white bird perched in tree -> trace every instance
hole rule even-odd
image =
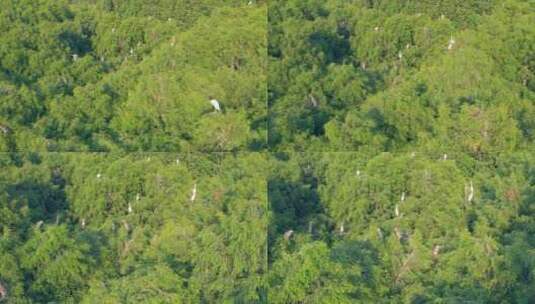
[[[176,165],[179,165],[180,163],[180,161],[178,157],[176,160]]]
[[[42,226],[44,222],[41,220],[36,223],[36,228],[38,229]]]
[[[448,156],[446,153],[444,153],[442,158],[443,160],[447,160]]]
[[[401,60],[403,57],[403,55],[401,51],[399,51],[398,54],[398,58]]]
[[[293,234],[294,231],[290,229],[291,230],[286,231],[284,234],[284,238],[287,242],[290,239]]]
[[[356,176],[359,177],[360,177],[361,173],[361,171],[359,170],[356,171]]]
[[[380,28],[377,26],[374,28],[374,31],[379,31]]]
[[[440,251],[440,249],[443,247],[440,245],[434,245],[432,252],[433,257],[437,257]]]
[[[401,195],[401,197],[400,201],[403,202],[404,202],[405,198],[405,194],[406,195],[404,191],[403,191]]]
[[[131,203],[129,201],[128,206],[128,213],[132,213],[133,210],[132,207]]]
[[[403,236],[401,232],[398,227],[395,227],[394,230],[394,232],[398,240],[401,240],[402,236]]]
[[[470,181],[470,185],[468,189],[467,201],[470,202],[472,202],[474,195],[474,189],[472,181]]]
[[[220,104],[218,100],[210,96],[209,99],[209,100],[211,104],[214,108],[216,112],[221,112]]]
[[[140,195],[138,192],[136,195],[136,201],[139,201],[140,199]]]
[[[395,216],[398,217],[400,216],[399,207],[396,203],[395,208]]]
[[[377,233],[379,238],[382,239],[383,239],[383,233],[381,229],[379,228],[377,228]]]
[[[6,287],[0,282],[0,301],[2,301],[7,298],[8,294]]]
[[[123,225],[126,231],[129,232],[130,232],[131,228],[129,224],[126,220],[123,220]]]
[[[448,44],[448,45],[447,49],[449,50],[453,49],[453,48],[455,44],[455,39],[452,37],[450,37]]]
[[[190,199],[191,203],[192,202],[196,199],[197,189],[197,184],[195,183],[193,187],[192,192]]]
[[[2,131],[2,133],[7,134],[11,133],[11,129],[8,127],[0,124],[0,131]]]
[[[81,228],[84,229],[86,225],[86,223],[85,218],[82,218],[81,221]]]
[[[311,94],[309,94],[308,97],[308,99],[310,103],[314,108],[318,107],[319,104],[316,98]]]
[[[78,59],[78,55],[76,54],[72,54],[73,61],[76,61]]]
[[[98,172],[96,176],[98,180],[99,179],[100,179],[102,175],[99,173]]]
[[[342,234],[345,232],[344,225],[344,221],[342,221],[340,225],[339,231],[341,235]]]

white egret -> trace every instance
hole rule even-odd
[[[340,225],[339,231],[341,235],[342,234],[345,232],[344,225],[344,221],[342,221]]]
[[[11,130],[9,127],[2,125],[0,125],[0,129],[4,134],[8,134],[12,131]]]
[[[130,226],[126,220],[123,220],[123,225],[126,231],[129,232],[130,232],[131,227]]]
[[[474,189],[472,181],[470,181],[470,185],[468,189],[468,194],[467,198],[468,202],[472,202],[474,195]]]
[[[433,248],[432,253],[433,257],[437,257],[440,251],[440,249],[443,247],[440,245],[435,245]]]
[[[96,179],[100,179],[102,175],[100,174],[102,173],[97,173],[96,177],[98,178]]]
[[[192,202],[196,199],[197,191],[197,184],[195,183],[193,187],[192,192],[190,199],[191,203]]]
[[[0,301],[2,301],[7,298],[8,295],[6,287],[0,282]]]
[[[290,229],[291,230],[286,231],[284,234],[284,238],[287,242],[290,239],[293,234],[294,231]]]
[[[398,217],[400,216],[399,207],[396,203],[395,208],[395,216]]]
[[[447,49],[449,50],[453,49],[453,48],[455,44],[455,39],[452,37],[451,36],[449,42],[448,40],[448,45]]]
[[[405,198],[405,194],[406,196],[405,191],[403,191],[401,195],[401,197],[400,201],[403,202],[404,202]]]
[[[394,230],[394,232],[398,240],[401,240],[402,236],[402,235],[398,227],[395,227]]]
[[[139,201],[140,199],[140,195],[138,192],[136,195],[136,201]]]
[[[84,229],[86,225],[86,221],[85,218],[82,218],[81,221],[81,228]]]
[[[314,108],[318,107],[319,103],[315,97],[311,94],[309,94],[308,98],[311,104]]]
[[[132,203],[128,203],[128,213],[132,213],[133,210],[131,204]]]
[[[78,55],[77,54],[73,54],[71,55],[73,59],[73,61],[77,61],[78,57]]]
[[[216,112],[221,112],[221,109],[220,104],[218,100],[210,96],[209,99],[211,104],[214,108]]]

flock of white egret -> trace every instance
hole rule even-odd
[[[474,198],[474,188],[473,183],[471,180],[469,184],[465,185],[465,200],[468,202],[472,202]],[[401,218],[402,214],[400,211],[400,204],[404,203],[407,195],[406,191],[402,191],[400,197],[400,203],[395,205],[394,209],[394,213],[396,218]],[[410,237],[408,233],[401,231],[397,224],[394,228],[394,233],[399,241],[406,239]],[[443,245],[435,244],[432,249],[432,255],[435,259],[439,255],[440,251],[443,247]],[[290,229],[285,232],[283,236],[286,241],[289,241],[293,234],[294,234],[294,230]],[[340,235],[345,234],[345,230],[344,221],[341,221],[339,226],[338,231]],[[383,232],[381,228],[377,228],[377,236],[381,239],[385,238]],[[447,161],[448,155],[445,152],[439,160]],[[356,170],[356,176],[360,177],[363,173],[359,170]],[[309,233],[312,233],[312,222],[309,222]],[[416,153],[412,152],[410,157],[415,157]]]

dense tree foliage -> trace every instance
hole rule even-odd
[[[535,8],[532,2],[519,0],[495,1],[359,1],[273,1],[269,11],[269,63],[270,146],[276,150],[353,151],[366,150],[400,152],[419,146],[431,149],[447,146],[456,151],[482,155],[513,150],[533,142],[535,87],[535,63],[533,59],[535,40]]]
[[[0,12],[0,263],[0,303],[530,303],[535,303],[535,4],[529,0],[271,0],[211,0],[3,0]]]
[[[66,303],[246,303],[265,302],[266,242],[266,187],[267,160],[263,154],[236,155],[146,154],[121,155],[69,153],[63,154],[18,154],[1,156],[0,193],[0,257],[0,282],[8,291],[9,303],[47,303],[52,301]]]
[[[535,79],[535,8],[532,1],[513,0],[501,1],[364,1],[280,1],[274,0],[269,9],[268,78],[269,146],[276,153],[268,183],[269,215],[268,242],[268,299],[274,303],[535,303],[534,175]]]
[[[0,19],[0,125],[7,131],[1,133],[0,151],[206,151],[257,150],[266,145],[266,72],[266,5],[259,2],[249,6],[245,0],[160,1],[117,1],[109,0],[87,1],[21,1],[7,0],[2,3]],[[222,112],[215,112],[209,102],[210,97],[221,102]]]
[[[535,159],[532,155],[521,153],[501,157],[495,162],[470,162],[460,158],[445,159],[422,153],[413,154],[397,154],[383,153],[369,158],[356,153],[326,153],[279,155],[274,167],[278,168],[269,179],[269,196],[271,210],[269,232],[269,300],[273,303],[530,303],[535,301],[535,243],[533,237],[535,226],[533,219]]]

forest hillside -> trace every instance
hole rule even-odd
[[[266,28],[265,24],[266,6],[261,4],[249,5],[241,0],[165,1],[61,1],[5,0],[0,15],[0,125],[4,131],[0,139],[0,151],[167,151],[171,152],[208,151],[259,150],[266,145]],[[220,111],[215,110],[210,102],[211,98],[218,101]]]
[[[535,304],[535,2],[531,0],[83,0],[0,0],[0,304],[65,303],[277,303],[284,304],[455,303]]]

